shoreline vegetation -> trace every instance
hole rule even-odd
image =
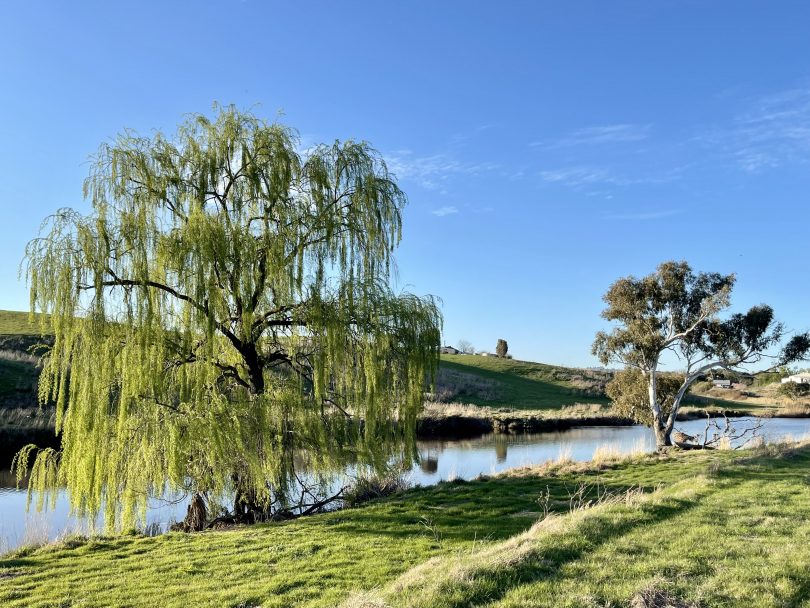
[[[555,410],[520,410],[508,408],[494,408],[467,404],[428,402],[417,420],[416,439],[472,439],[492,433],[501,434],[523,434],[559,431],[592,426],[631,426],[639,424],[630,418],[615,415],[610,406],[598,404],[575,404]],[[9,465],[14,455],[25,445],[33,443],[41,447],[59,448],[59,439],[54,432],[54,411],[50,408],[43,409],[34,407],[7,409],[0,408],[0,468]],[[729,409],[718,407],[687,406],[679,414],[678,421],[727,417],[782,418],[810,418],[810,408],[805,406],[749,409]]]
[[[618,455],[604,448],[589,462],[575,463],[565,458],[466,481],[445,481],[435,486],[410,488],[354,507],[286,522],[235,527],[193,534],[171,533],[152,538],[136,533],[112,537],[71,537],[49,545],[24,547],[0,556],[0,601],[4,606],[115,605],[339,606],[353,608],[468,606],[541,606],[666,605],[682,607],[723,604],[768,606],[793,605],[810,582],[810,574],[799,566],[810,557],[810,543],[796,541],[810,536],[810,506],[804,498],[810,443],[793,441],[738,450]],[[301,557],[307,557],[307,568],[300,568]],[[638,603],[651,597],[660,603]]]
[[[462,404],[428,403],[418,421],[417,436],[421,438],[471,438],[491,433],[517,434],[556,431],[588,426],[630,426],[639,424],[630,418],[616,415],[610,407],[597,404],[577,404],[554,410],[515,410],[507,408],[492,408]],[[703,407],[687,406],[679,414],[678,421],[725,417],[751,417],[770,418],[775,417],[810,418],[810,408],[802,406],[793,408],[729,409],[718,407]]]
[[[634,424],[632,419],[614,414],[603,390],[612,375],[604,369],[580,369],[495,357],[468,355],[442,355],[435,388],[417,423],[417,438],[467,439],[493,433],[533,433],[564,430],[584,426],[625,426]],[[0,311],[0,467],[8,466],[18,450],[30,443],[45,447],[59,448],[59,440],[53,433],[53,409],[37,406],[36,384],[39,371],[37,358],[30,353],[39,345],[48,343],[51,337],[39,335],[39,322],[29,323],[27,312]],[[737,400],[719,398],[716,390],[688,396],[689,404],[679,416],[679,420],[724,416],[793,417],[810,417],[810,403],[800,401],[786,405],[768,398],[766,392],[756,398],[744,390],[725,391]]]

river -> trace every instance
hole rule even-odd
[[[620,453],[639,451],[648,452],[654,450],[654,439],[651,431],[643,426],[608,427],[583,427],[563,431],[517,435],[491,434],[474,439],[456,440],[419,440],[420,463],[414,465],[408,476],[412,484],[430,485],[455,478],[472,479],[482,474],[491,474],[515,467],[542,463],[564,457],[576,461],[591,460],[597,448],[609,446]],[[45,542],[71,534],[88,532],[89,524],[70,515],[67,495],[63,491],[58,497],[55,509],[37,514],[34,507],[26,511],[27,492],[16,488],[9,471],[0,471],[0,553],[24,544]],[[772,418],[763,420],[759,435],[768,442],[789,438],[798,439],[810,434],[810,419]],[[147,523],[163,530],[171,523],[182,519],[185,513],[185,502],[173,503],[153,499],[148,506]],[[678,428],[691,435],[701,434],[707,425],[703,419],[679,423]],[[738,428],[749,426],[758,419],[737,418],[732,420]]]

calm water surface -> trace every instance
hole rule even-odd
[[[654,439],[651,430],[641,426],[623,427],[584,427],[565,431],[519,435],[488,435],[471,440],[419,441],[420,463],[414,466],[409,475],[413,484],[429,485],[455,478],[472,479],[481,474],[492,474],[514,467],[542,463],[564,455],[576,461],[589,461],[600,446],[611,446],[623,454],[636,450],[653,451]],[[71,517],[66,494],[61,492],[54,510],[37,514],[34,508],[26,512],[26,492],[15,488],[14,479],[6,472],[0,470],[0,552],[28,543],[55,539],[70,533],[88,533],[88,522]],[[771,418],[762,420],[763,427],[759,434],[767,441],[775,441],[789,437],[798,439],[810,433],[810,419]],[[147,522],[164,528],[185,516],[185,502],[150,501]],[[678,429],[693,435],[702,434],[706,425],[704,419],[679,423]],[[754,418],[732,419],[738,428],[753,424]]]

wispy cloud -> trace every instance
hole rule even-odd
[[[533,147],[555,148],[585,145],[592,145],[642,141],[647,138],[652,127],[650,124],[637,124],[623,123],[619,124],[602,125],[586,127],[575,130],[560,138],[554,139],[533,141],[529,145]]]
[[[722,153],[731,157],[745,171],[756,172],[790,163],[805,162],[810,158],[810,88],[799,88],[754,100],[745,111],[733,118],[730,124],[709,129],[696,138],[700,142],[719,149]]]
[[[679,176],[682,168],[676,168],[663,173],[650,174],[639,176],[629,176],[604,167],[582,166],[572,166],[555,169],[542,170],[537,174],[544,182],[562,184],[577,189],[597,185],[620,186],[629,186],[639,184],[661,184],[673,181]]]
[[[680,214],[683,211],[679,209],[665,209],[663,210],[657,210],[633,212],[610,214],[605,215],[605,219],[610,220],[639,221],[647,221],[661,219]]]
[[[471,176],[480,175],[500,169],[498,164],[485,162],[466,162],[445,154],[438,154],[423,156],[417,155],[409,150],[400,150],[385,155],[385,160],[390,170],[400,179],[411,180],[428,189],[441,189],[448,178],[454,175],[466,175]]]
[[[457,207],[453,206],[443,206],[445,207],[438,208],[431,211],[432,214],[439,217],[443,217],[448,215],[457,214],[459,211]]]
[[[616,179],[608,170],[600,168],[581,166],[547,170],[543,170],[538,173],[540,177],[544,182],[559,183],[576,187],[590,184],[603,183],[614,183]]]

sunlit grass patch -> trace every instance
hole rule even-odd
[[[701,605],[790,605],[810,576],[797,565],[810,561],[810,509],[806,496],[810,448],[767,445],[742,452],[712,450],[639,455],[604,463],[551,464],[488,477],[408,490],[355,508],[293,521],[189,535],[174,533],[154,538],[131,536],[80,540],[10,554],[0,559],[0,586],[0,605],[16,607],[67,605],[186,606],[190,605],[331,606],[463,606],[628,606],[638,598],[661,596]]]

